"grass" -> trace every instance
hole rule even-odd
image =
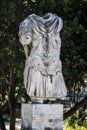
[[[75,125],[74,129],[72,126],[65,125],[63,129],[64,130],[87,130],[87,128],[83,127],[85,126],[81,126]]]

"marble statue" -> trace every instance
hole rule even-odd
[[[62,71],[62,66],[60,58],[60,53],[61,43],[60,32],[62,28],[63,24],[63,22],[61,18],[56,15],[51,13],[47,13],[45,16],[41,17],[35,14],[29,15],[24,21],[20,23],[19,32],[19,39],[22,44],[23,45],[26,56],[26,61],[24,73],[24,85],[26,89],[27,93],[31,98],[33,101],[33,99],[54,100],[58,98],[60,99],[64,99],[67,94],[67,92],[63,76]]]

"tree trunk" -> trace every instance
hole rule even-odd
[[[9,87],[9,91],[10,89],[9,94],[9,101],[10,115],[10,126],[9,130],[15,130],[15,120],[16,114],[15,116],[16,112],[15,113],[16,109],[15,111],[16,106],[15,103],[16,105],[15,98],[15,90],[14,79],[13,68],[10,73],[10,80],[9,85],[10,83]]]
[[[0,109],[0,130],[6,130],[5,127],[5,126],[4,122],[3,117]]]
[[[13,109],[11,106],[10,113],[10,130],[15,130],[15,106]]]
[[[10,93],[9,100],[10,114],[10,130],[15,130],[15,90],[14,86],[10,86]]]

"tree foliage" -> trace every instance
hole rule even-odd
[[[87,73],[87,21],[87,0],[57,0],[14,0],[0,0],[0,52],[0,108],[8,102],[10,110],[10,119],[11,117],[13,119],[13,123],[15,122],[15,117],[13,118],[13,115],[11,115],[13,112],[13,108],[15,114],[15,107],[17,103],[24,101],[24,103],[27,99],[27,96],[25,91],[23,87],[23,71],[25,62],[25,58],[23,49],[19,42],[18,37],[18,31],[20,22],[30,14],[35,13],[41,16],[48,12],[54,13],[61,17],[64,21],[64,25],[63,29],[61,33],[62,40],[61,57],[62,62],[63,66],[63,72],[65,79],[66,85],[70,93],[75,92],[80,92],[84,86],[84,82],[83,84],[84,77]],[[10,130],[14,130],[13,126],[10,126]],[[24,97],[26,98],[21,98]]]

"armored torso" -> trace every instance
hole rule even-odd
[[[55,14],[47,13],[45,16],[41,17],[37,15],[33,14],[28,16],[20,25],[20,29],[19,33],[20,41],[23,45],[24,46],[26,46],[30,48],[30,51],[26,61],[26,65],[24,73],[24,78],[25,88],[27,89],[27,93],[31,96],[41,97],[46,98],[53,97],[57,98],[57,97],[63,97],[65,94],[66,96],[66,90],[62,74],[61,70],[62,68],[60,57],[60,49],[61,45],[60,32],[61,28],[62,30],[63,23],[62,19],[56,15]],[[51,92],[54,91],[53,88],[56,89],[57,87],[57,85],[60,89],[59,92],[58,92]],[[65,90],[65,93],[62,89],[63,86]],[[39,79],[37,82],[37,75]],[[36,83],[31,83],[31,82],[35,82]],[[30,88],[33,87],[33,89]],[[60,79],[60,84],[59,82]],[[58,93],[59,93],[59,96],[58,95]],[[50,77],[51,75],[51,79]],[[58,85],[59,84],[59,87]]]

